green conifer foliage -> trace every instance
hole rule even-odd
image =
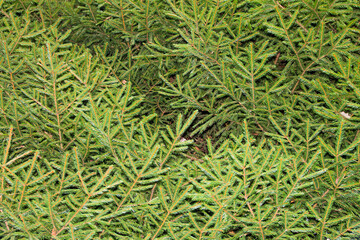
[[[359,4],[356,0],[312,1],[305,0],[277,1],[225,1],[124,0],[4,1],[0,2],[0,232],[1,239],[353,239],[360,236],[359,185],[360,142],[359,129],[360,84],[359,39]]]

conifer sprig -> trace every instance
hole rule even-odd
[[[354,0],[318,1],[277,1],[267,0],[245,1],[99,0],[76,1],[0,1],[0,234],[3,239],[283,239],[353,239],[360,235],[359,186],[360,139],[359,134],[360,79],[359,62],[359,3]]]

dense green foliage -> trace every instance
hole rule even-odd
[[[0,238],[5,239],[351,239],[360,236],[360,67],[360,3],[356,0],[291,0],[283,1],[261,0],[195,0],[191,1],[157,0],[42,0],[0,0],[0,154],[1,158],[0,183]]]

